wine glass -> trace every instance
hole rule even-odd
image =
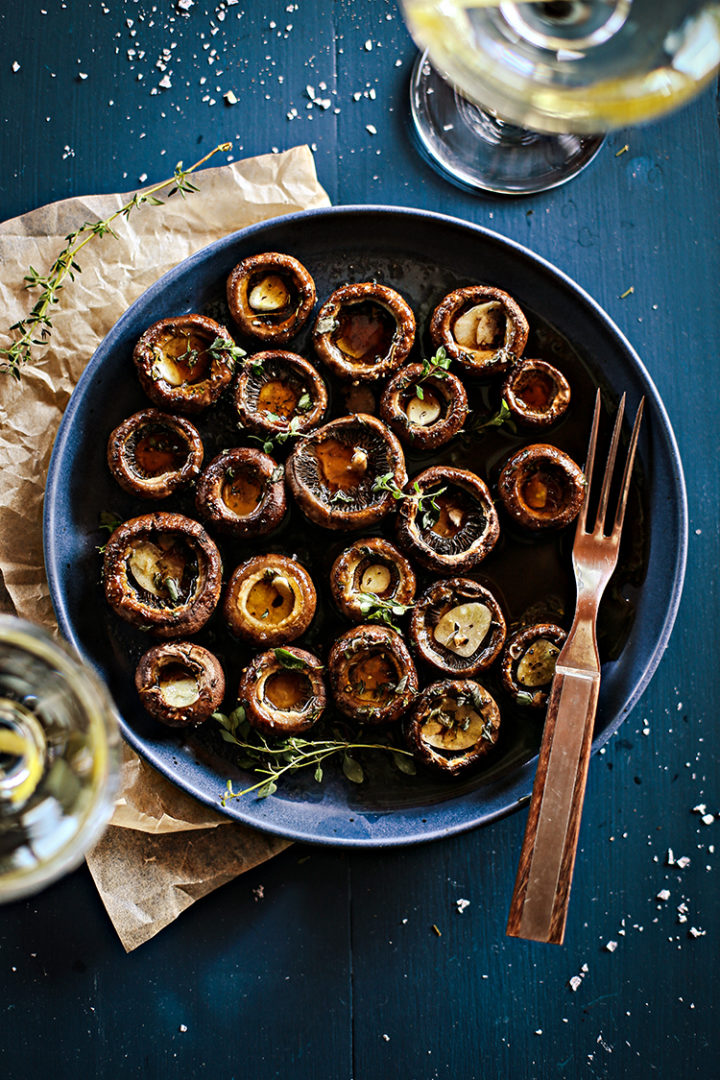
[[[463,186],[504,194],[526,194],[553,188],[572,178],[592,160],[603,142],[602,132],[652,119],[692,98],[712,77],[720,64],[720,2],[716,0],[485,0],[399,0],[404,18],[417,44],[426,51],[416,60],[411,83],[411,111],[421,147],[435,165]]]
[[[79,864],[86,850],[97,840],[112,813],[119,775],[120,741],[115,708],[102,682],[65,645],[26,621],[3,615],[0,619],[0,901],[16,899],[34,893]]]

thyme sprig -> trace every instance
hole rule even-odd
[[[441,507],[437,501],[438,497],[446,491],[446,486],[427,492],[423,492],[417,480],[413,482],[411,491],[406,491],[399,487],[392,473],[387,473],[375,479],[371,490],[376,493],[385,491],[390,493],[396,501],[406,500],[414,503],[421,516],[421,526],[423,530],[432,528],[440,517]]]
[[[228,715],[216,711],[212,716],[220,725],[222,739],[244,751],[238,764],[251,770],[263,779],[239,791],[235,791],[230,780],[220,801],[224,807],[229,801],[255,792],[257,798],[264,798],[275,793],[279,782],[289,774],[314,767],[314,780],[321,784],[324,774],[323,765],[329,758],[341,756],[343,773],[352,783],[363,783],[364,769],[353,755],[357,751],[378,750],[390,753],[399,770],[409,774],[414,773],[414,762],[411,753],[387,743],[360,743],[338,738],[310,740],[295,736],[269,742],[263,734],[252,728],[247,720],[244,707],[240,705]]]
[[[190,175],[219,151],[229,151],[232,144],[222,143],[185,170],[181,161],[177,164],[173,176],[143,192],[136,192],[128,202],[105,219],[97,222],[86,222],[65,237],[66,245],[52,264],[46,275],[31,266],[24,278],[25,288],[29,290],[39,289],[40,293],[34,305],[26,316],[10,327],[10,332],[16,336],[9,346],[0,347],[0,371],[17,379],[21,378],[21,368],[33,361],[35,349],[48,347],[53,327],[51,312],[60,299],[59,295],[67,279],[74,281],[76,274],[82,271],[76,259],[84,247],[96,237],[100,238],[108,234],[117,238],[113,225],[119,218],[128,219],[133,211],[144,204],[164,205],[165,201],[176,194],[183,197],[199,189],[188,179]],[[165,199],[158,198],[158,193],[168,191]]]
[[[290,421],[288,428],[275,433],[261,436],[253,435],[248,436],[249,440],[259,443],[266,454],[271,455],[277,448],[283,446],[290,438],[307,438],[308,434],[299,430],[302,417],[295,416]],[[284,418],[272,412],[266,412],[267,418],[273,422],[282,421]]]
[[[399,633],[401,632],[392,620],[396,617],[404,616],[415,605],[411,604],[403,604],[397,601],[383,599],[375,594],[366,592],[359,592],[357,596],[358,604],[363,615],[370,621],[382,622]]]
[[[517,434],[517,427],[511,411],[505,399],[503,398],[497,411],[484,419],[475,421],[471,425],[473,433],[476,433],[494,428],[505,428],[513,434]]]
[[[415,389],[416,395],[420,400],[424,400],[424,392],[421,384],[426,381],[428,377],[433,376],[437,378],[443,378],[447,377],[452,357],[448,356],[445,346],[440,346],[434,355],[429,358],[423,358],[422,365],[422,370],[415,385]]]

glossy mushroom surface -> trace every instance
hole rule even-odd
[[[446,296],[435,309],[430,324],[431,339],[436,347],[444,346],[447,353],[467,375],[489,376],[507,372],[522,354],[526,344],[529,330],[527,319],[516,301],[504,291],[490,286],[476,285],[455,290]]]
[[[217,605],[221,590],[222,566],[219,551],[200,523],[179,514],[158,512],[133,518],[121,525],[111,534],[104,551],[103,576],[106,600],[121,618],[162,638],[175,638],[195,633],[207,622]]]
[[[223,603],[223,615],[228,626],[236,636],[260,646],[279,646],[294,640],[307,630],[314,616],[317,599],[314,584],[306,569],[295,560],[283,555],[270,553],[253,557],[236,568],[226,588]]]
[[[506,511],[524,527],[533,530],[562,527],[573,521],[579,512],[585,496],[586,482],[582,470],[570,457],[558,448],[548,444],[531,444],[512,455],[502,469],[498,483],[498,491]]]
[[[451,575],[466,573],[476,567],[492,549],[498,538],[500,530],[499,521],[490,492],[483,480],[468,470],[442,466],[434,466],[420,473],[412,482],[413,497],[402,500],[399,505],[397,533],[401,547],[424,566],[440,574]]]
[[[410,636],[413,646],[425,661],[439,670],[453,676],[472,676],[489,667],[501,652],[506,636],[506,620],[498,600],[488,588],[471,579],[451,578],[433,583],[418,600],[413,610],[410,623]]]
[[[472,680],[447,680],[437,682],[426,688],[417,700],[408,719],[406,729],[407,741],[414,755],[426,766],[449,776],[456,776],[481,765],[498,741],[501,717],[499,709],[494,699],[482,685]]]
[[[353,621],[366,621],[373,599],[379,600],[381,604],[406,606],[412,604],[416,588],[416,578],[411,564],[390,542],[382,538],[373,537],[356,541],[336,558],[330,573],[330,584],[333,597],[341,613]],[[390,610],[391,622],[395,613]]]
[[[306,432],[319,425],[324,419],[328,404],[327,390],[324,382],[314,367],[298,354],[281,350],[268,350],[251,355],[244,365],[233,392],[236,412],[243,427],[257,434],[272,435],[288,431]]]
[[[372,282],[345,285],[334,291],[321,308],[314,325],[312,339],[317,356],[337,377],[362,382],[369,382],[385,376],[396,370],[405,362],[414,342],[416,326],[412,310],[400,294],[390,287]]]
[[[233,448],[218,455],[202,473],[196,489],[196,507],[201,517],[219,531],[239,538],[265,535],[279,526],[287,510],[283,467],[261,451],[253,448]]]
[[[420,450],[429,450],[444,445],[459,432],[466,420],[468,411],[467,394],[461,381],[449,371],[423,376],[423,364],[411,364],[398,371],[388,383],[383,393],[380,404],[380,415],[383,421],[392,428],[401,440]]]
[[[286,463],[286,477],[292,494],[305,515],[312,521],[329,529],[346,530],[369,527],[385,516],[395,504],[392,494],[378,485],[385,479],[402,488],[407,479],[403,452],[397,437],[380,421],[369,415],[357,414],[332,421],[297,442]]]
[[[203,445],[198,431],[189,420],[154,409],[145,409],[127,418],[111,432],[107,447],[107,462],[113,477],[124,490],[147,499],[163,499],[186,486],[199,475],[203,459]]]
[[[216,402],[225,388],[232,380],[235,362],[229,350],[236,348],[227,329],[210,318],[194,314],[159,320],[145,331],[134,348],[133,358],[142,387],[151,401],[159,407],[189,414],[200,413]]]
[[[510,371],[505,380],[503,387],[503,397],[514,419],[525,428],[538,429],[548,427],[558,421],[565,413],[570,403],[571,395],[570,384],[562,373],[554,366],[542,360],[525,359]]]
[[[205,722],[221,704],[225,690],[225,680],[222,668],[216,657],[205,648],[187,641],[174,641],[154,646],[141,657],[135,672],[135,685],[143,706],[150,715],[171,727],[182,727]]]
[[[316,724],[326,707],[326,693],[321,662],[312,653],[290,646],[259,653],[243,671],[239,687],[239,700],[244,707],[248,721],[255,728],[269,736],[285,736],[302,734]]]
[[[508,638],[501,661],[501,675],[504,688],[520,704],[542,709],[546,705],[550,688],[555,672],[556,660],[568,634],[561,627],[550,623],[539,623],[519,629]]]
[[[418,689],[417,673],[409,652],[401,636],[389,627],[362,625],[346,632],[332,646],[328,660],[328,666],[332,693],[338,708],[347,716],[360,722],[375,725],[389,724],[399,719],[412,701]]]
[[[309,317],[315,302],[315,284],[308,270],[296,259],[289,255],[275,252],[267,252],[251,256],[241,261],[230,274],[227,283],[227,299],[231,314],[243,333],[270,345],[283,345],[299,332]]]

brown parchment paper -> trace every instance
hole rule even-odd
[[[143,206],[117,225],[118,238],[95,239],[81,252],[82,273],[64,289],[53,315],[52,342],[35,365],[24,370],[21,382],[0,376],[0,607],[56,631],[56,626],[43,566],[42,541],[42,508],[48,465],[59,422],[79,376],[103,337],[125,310],[156,279],[187,256],[228,233],[254,223],[299,210],[330,204],[317,179],[310,149],[302,145],[277,155],[270,154],[195,173],[199,191],[183,199],[176,195],[163,206]],[[287,847],[287,842],[238,825],[198,803],[163,778],[126,748],[122,790],[110,828],[87,860],[104,903],[127,951],[149,939],[201,896]],[[22,285],[29,265],[44,274],[65,245],[65,236],[84,222],[104,219],[128,201],[126,193],[75,198],[54,203],[0,224],[0,341],[5,342],[5,329],[24,316],[34,300]]]

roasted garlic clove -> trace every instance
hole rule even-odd
[[[429,450],[445,444],[459,432],[465,422],[468,411],[467,394],[460,380],[449,371],[423,376],[423,364],[412,364],[399,370],[388,383],[382,396],[380,404],[380,416],[396,433],[403,442],[407,442],[416,449]]]
[[[477,285],[455,290],[446,296],[434,311],[430,326],[431,339],[436,347],[444,346],[447,353],[466,374],[480,376],[496,375],[507,371],[522,354],[526,344],[529,330],[527,319],[515,300],[502,290],[489,286]]]
[[[317,599],[314,584],[306,569],[295,560],[283,555],[269,553],[253,557],[236,568],[227,586],[223,601],[223,615],[231,631],[239,637],[261,646],[279,646],[295,640],[308,629],[315,612]]]
[[[119,526],[111,535],[104,552],[103,575],[106,600],[120,617],[162,638],[175,638],[195,633],[207,622],[219,601],[223,565],[217,547],[199,523],[179,514],[155,513],[134,518]]]
[[[320,309],[313,330],[313,344],[318,357],[338,377],[361,382],[370,382],[387,375],[401,366],[411,350],[415,336],[415,318],[409,306],[399,293],[389,287],[373,282],[345,285],[333,292]]]
[[[525,359],[513,368],[506,377],[503,387],[503,397],[513,417],[518,423],[527,428],[538,429],[548,427],[561,418],[569,406],[571,395],[571,388],[565,376],[554,366],[542,360]]]
[[[274,435],[291,430],[299,433],[310,431],[323,421],[328,405],[328,396],[325,383],[312,365],[298,354],[280,350],[273,350],[253,354],[245,363],[235,386],[234,397],[236,411],[242,427],[261,435]]]
[[[155,409],[145,409],[124,420],[110,435],[107,447],[107,462],[113,477],[124,490],[147,499],[163,499],[187,485],[199,475],[203,457],[203,446],[199,433],[192,423],[184,418],[170,415]]]
[[[418,679],[413,661],[401,636],[389,627],[362,625],[346,632],[332,646],[328,660],[328,664],[332,693],[337,706],[345,715],[360,722],[375,725],[389,724],[399,719],[412,701],[418,688]]]
[[[498,491],[507,512],[524,527],[533,530],[563,527],[577,518],[585,496],[586,481],[582,470],[569,456],[556,447],[546,444],[533,444],[523,448],[511,456],[502,469],[498,483]]]
[[[413,495],[399,503],[397,534],[400,545],[409,555],[414,556],[426,567],[441,574],[465,573],[477,566],[492,549],[499,536],[499,520],[487,485],[471,471],[436,465],[420,473],[411,483]]]
[[[407,480],[402,449],[397,439],[382,422],[369,415],[357,414],[332,421],[297,442],[286,463],[286,476],[292,494],[305,515],[312,521],[329,529],[349,530],[373,525],[388,513],[394,504],[393,495],[378,485],[382,478],[387,478],[398,487],[402,487]]]
[[[211,319],[197,313],[160,320],[146,330],[135,346],[133,358],[142,387],[153,403],[161,407],[189,414],[200,413],[216,402],[224,389],[232,380],[235,362],[229,349],[234,348],[234,343],[225,327]]]
[[[289,646],[264,652],[256,656],[243,671],[239,688],[239,699],[245,710],[249,723],[264,734],[274,736],[301,735],[318,722],[326,706],[326,693],[321,663],[314,655],[297,647]]]
[[[354,621],[361,622],[366,621],[374,598],[378,600],[388,614],[389,622],[395,622],[396,614],[392,609],[393,604],[401,609],[413,603],[416,586],[416,578],[410,563],[390,542],[382,538],[373,537],[356,541],[339,555],[331,568],[330,583],[333,597],[342,614]]]
[[[287,510],[283,467],[259,450],[248,448],[233,448],[218,455],[203,472],[197,485],[196,506],[201,517],[221,532],[240,538],[265,535],[279,526]]]
[[[269,345],[284,345],[300,331],[310,315],[315,302],[315,284],[309,272],[298,260],[286,254],[267,252],[246,258],[233,269],[227,281],[227,300],[233,318],[244,334],[255,338]]]
[[[412,613],[410,625],[410,638],[416,650],[425,661],[441,671],[454,676],[472,676],[489,667],[501,652],[506,637],[506,621],[500,604],[490,589],[473,580],[461,578],[453,578],[433,583],[418,600]]]
[[[205,648],[187,641],[175,641],[156,645],[142,656],[136,668],[135,685],[143,706],[150,715],[171,727],[182,727],[202,723],[220,706],[225,692],[225,682],[223,670],[217,658]]]
[[[520,704],[540,708],[546,705],[551,684],[554,677],[557,658],[567,636],[566,632],[557,625],[549,623],[539,623],[519,629],[507,640],[501,663],[501,675],[504,688]]]
[[[415,756],[426,766],[450,776],[460,775],[484,762],[498,741],[501,717],[496,702],[483,686],[473,680],[447,680],[437,682],[426,688],[417,699],[407,721],[406,730],[408,743]]]

